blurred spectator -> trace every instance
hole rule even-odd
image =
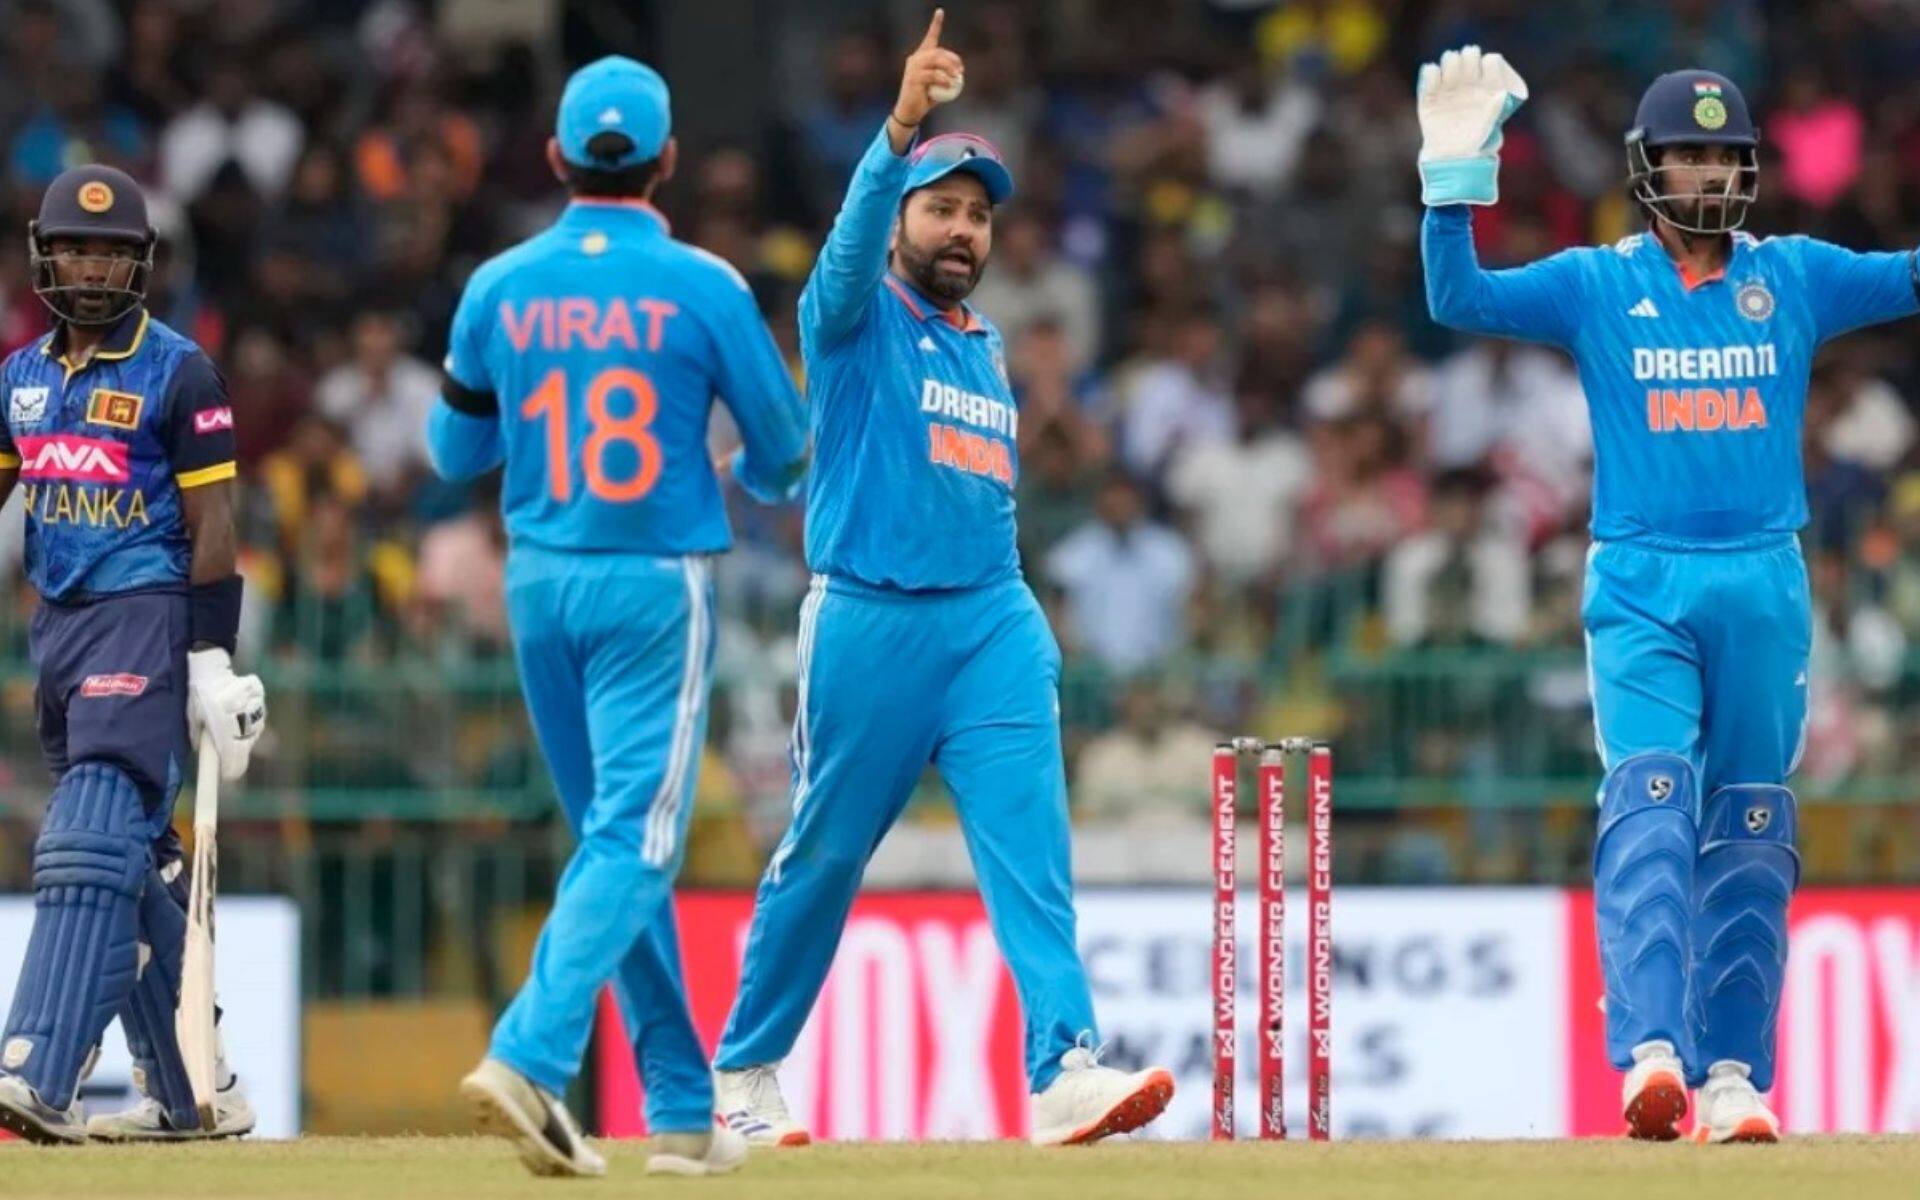
[[[132,111],[150,128],[161,128],[172,115],[192,105],[193,91],[187,84],[191,48],[182,43],[183,10],[174,0],[135,0],[128,13],[127,46],[123,59],[112,79],[112,97]]]
[[[1059,257],[1053,245],[1053,233],[1043,218],[1032,209],[1014,208],[995,218],[990,265],[969,301],[999,327],[1008,346],[1016,344],[1031,325],[1045,318],[1062,331],[1069,355],[1066,367],[1075,376],[1095,365],[1100,351],[1100,299],[1092,273]]]
[[[1236,401],[1236,432],[1232,440],[1202,442],[1177,450],[1168,475],[1168,496],[1191,515],[1198,548],[1208,566],[1230,585],[1244,585],[1273,574],[1291,551],[1297,505],[1312,479],[1312,469],[1302,438],[1279,427],[1272,398],[1257,392],[1243,392]]]
[[[286,186],[302,148],[304,133],[298,121],[289,110],[258,95],[252,88],[246,65],[232,59],[215,62],[207,72],[203,99],[174,118],[161,136],[159,151],[160,184],[182,203],[193,203],[225,163],[237,164],[256,193],[265,201],[275,201]]]
[[[472,119],[444,102],[427,84],[413,83],[397,86],[386,105],[386,118],[363,133],[354,152],[360,188],[377,203],[406,198],[415,173],[426,165],[443,173],[451,196],[462,197],[470,194],[479,182],[484,159],[479,129]]]
[[[1431,486],[1428,528],[1394,545],[1383,566],[1383,608],[1389,638],[1397,646],[1513,644],[1525,635],[1530,615],[1529,570],[1524,543],[1489,528],[1483,504],[1489,481],[1482,472],[1466,468],[1440,474]]]
[[[1309,447],[1318,473],[1302,505],[1303,548],[1308,562],[1317,568],[1336,570],[1375,565],[1392,546],[1414,533],[1424,524],[1426,503],[1424,480],[1406,464],[1403,436],[1387,417],[1367,411],[1315,425]]]
[[[1118,820],[1132,818],[1190,818],[1203,812],[1208,799],[1204,784],[1191,767],[1194,762],[1207,761],[1216,738],[1200,725],[1169,715],[1164,681],[1143,675],[1128,683],[1119,703],[1120,720],[1116,727],[1090,740],[1079,755],[1071,798],[1076,816],[1094,820]]]
[[[148,135],[136,114],[102,98],[98,78],[83,69],[71,68],[54,73],[46,80],[46,103],[22,125],[12,141],[9,157],[9,175],[17,186],[40,190],[66,168],[90,161],[104,161],[142,176],[142,160],[147,153]]]
[[[456,643],[467,653],[499,653],[509,648],[504,592],[506,537],[501,516],[497,478],[475,487],[468,509],[457,517],[430,524],[421,538],[417,571],[409,602],[408,621],[417,641],[425,645]]]
[[[1560,529],[1571,515],[1584,509],[1590,484],[1591,430],[1583,391],[1569,362],[1556,352],[1500,339],[1479,340],[1443,363],[1435,372],[1432,414],[1428,426],[1428,459],[1438,471],[1485,465],[1493,471],[1502,492],[1497,505],[1507,522],[1534,544]]]
[[[1141,489],[1122,473],[1111,474],[1101,488],[1095,518],[1066,536],[1046,557],[1046,577],[1063,595],[1062,643],[1083,651],[1108,668],[1123,674],[1154,666],[1180,647],[1186,637],[1185,610],[1193,583],[1193,562],[1185,542],[1175,531],[1146,519]]]
[[[340,427],[319,416],[310,415],[293,425],[284,445],[266,456],[259,471],[276,520],[280,551],[290,557],[297,552],[315,500],[323,496],[338,501],[350,511],[357,511],[366,499],[367,483],[363,468],[348,447]]]
[[[301,426],[311,403],[311,388],[304,374],[295,368],[286,347],[273,332],[260,326],[243,331],[235,338],[227,358],[226,380],[229,402],[234,414],[238,461],[243,474],[251,475],[255,467],[283,449]]]
[[[1411,432],[1422,433],[1432,404],[1433,373],[1408,357],[1402,336],[1392,325],[1379,319],[1364,324],[1353,336],[1342,359],[1315,375],[1307,383],[1303,397],[1306,412],[1317,421],[1341,420],[1364,414],[1379,414]]]
[[[1782,107],[1767,127],[1767,140],[1779,150],[1781,185],[1787,194],[1817,209],[1830,209],[1855,182],[1861,169],[1865,123],[1857,106],[1827,89],[1816,67],[1803,63],[1786,78]]]
[[[343,428],[375,495],[390,504],[399,502],[426,466],[425,424],[441,385],[436,369],[404,352],[401,320],[392,312],[368,311],[354,322],[351,359],[323,377],[315,391],[319,412]]]
[[[1268,60],[1284,63],[1307,79],[1318,79],[1333,74],[1351,74],[1364,68],[1384,49],[1389,31],[1377,5],[1368,0],[1293,0],[1277,7],[1258,27],[1258,47]]]
[[[1164,318],[1167,328],[1164,352],[1147,360],[1117,383],[1111,402],[1120,458],[1128,469],[1144,479],[1157,479],[1162,468],[1181,446],[1229,439],[1233,432],[1233,411],[1225,369],[1222,335],[1217,320],[1208,312],[1198,310]]]
[[[885,74],[894,57],[870,31],[849,31],[837,37],[830,50],[825,71],[825,97],[802,120],[802,136],[813,165],[812,199],[818,212],[836,213],[855,164],[882,129],[897,82]]]
[[[1831,420],[1824,425],[1824,449],[1834,458],[1855,461],[1876,472],[1887,472],[1905,460],[1915,444],[1916,420],[1907,402],[1891,384],[1869,372],[1859,353],[1843,349],[1833,352],[1826,371],[1833,390],[1835,408]]]
[[[1027,50],[1026,12],[1022,5],[1003,2],[969,5],[966,14],[972,33],[962,51],[967,68],[966,90],[958,100],[937,112],[941,129],[969,131],[991,141],[1013,167],[1024,191],[1027,181],[1023,168],[1030,162],[1034,131],[1044,110],[1044,97],[1032,79]]]
[[[1258,199],[1270,199],[1287,189],[1308,135],[1320,119],[1320,101],[1314,91],[1283,75],[1273,75],[1249,49],[1223,78],[1209,85],[1200,95],[1201,118],[1206,130],[1209,172],[1216,183]]]

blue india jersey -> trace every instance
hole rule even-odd
[[[193,548],[182,505],[182,491],[236,477],[233,418],[221,377],[207,356],[189,339],[137,308],[114,324],[90,357],[76,364],[67,357],[64,324],[11,354],[0,369],[0,468],[17,468],[26,512],[25,562],[28,577],[41,596],[56,602],[77,602],[142,591],[187,589]]]
[[[1913,251],[1858,253],[1804,236],[1757,239],[1737,232],[1723,273],[1689,280],[1651,233],[1637,234],[1609,247],[1572,249],[1515,270],[1485,271],[1477,265],[1466,206],[1429,208],[1422,231],[1429,305],[1436,320],[1457,329],[1542,342],[1566,349],[1575,360],[1588,401],[1596,454],[1591,534],[1601,541],[1641,541],[1681,548],[1753,545],[1800,529],[1808,519],[1801,455],[1804,409],[1810,368],[1821,343],[1851,330],[1920,312],[1920,284]]]
[[[807,499],[806,555],[813,571],[903,590],[943,590],[992,584],[1019,575],[1013,492],[1017,474],[1017,411],[1006,373],[1002,338],[994,327],[965,304],[944,312],[888,269],[888,244],[905,192],[910,162],[893,152],[883,128],[860,162],[839,213],[801,297],[799,315],[815,461]]]
[[[760,500],[785,500],[796,491],[807,461],[806,430],[798,392],[742,277],[723,260],[672,238],[661,215],[643,202],[576,198],[552,227],[482,265],[469,281],[455,315],[445,367],[449,386],[429,421],[429,448],[437,470],[449,477],[466,477],[505,464],[501,506],[510,540],[554,549],[680,555],[723,551],[731,538],[707,440],[713,401],[725,402],[744,440],[733,469],[743,485]]]

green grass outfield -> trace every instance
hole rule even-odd
[[[598,1180],[538,1180],[528,1175],[501,1141],[424,1137],[393,1139],[326,1139],[173,1147],[36,1148],[14,1143],[0,1145],[0,1195],[10,1200],[70,1200],[93,1196],[148,1200],[213,1197],[307,1198],[394,1197],[476,1200],[510,1197],[622,1197],[676,1194],[710,1200],[745,1197],[791,1200],[1068,1198],[1072,1200],[1280,1197],[1308,1200],[1502,1197],[1649,1200],[1657,1197],[1850,1200],[1920,1196],[1920,1137],[1804,1138],[1773,1147],[1632,1144],[1614,1141],[1282,1144],[1110,1143],[1086,1149],[1038,1150],[1017,1144],[830,1145],[756,1155],[739,1174],[717,1179],[654,1178],[642,1174],[643,1148],[626,1142],[613,1146],[608,1177]]]

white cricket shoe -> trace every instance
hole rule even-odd
[[[256,1116],[246,1092],[237,1076],[225,1071],[223,1064],[221,1073],[227,1074],[231,1082],[217,1092],[215,1104],[216,1125],[210,1132],[197,1125],[184,1129],[175,1129],[164,1105],[148,1093],[142,1071],[136,1068],[134,1078],[142,1097],[139,1104],[120,1112],[95,1116],[87,1122],[87,1133],[94,1140],[108,1142],[167,1142],[228,1139],[240,1137],[252,1132],[256,1123]]]
[[[1131,1074],[1099,1064],[1099,1051],[1080,1044],[1062,1055],[1060,1075],[1043,1091],[1031,1096],[1031,1143],[1041,1146],[1085,1144],[1140,1128],[1163,1113],[1174,1093],[1174,1079],[1165,1068],[1151,1068]]]
[[[719,1121],[728,1129],[744,1138],[749,1145],[789,1148],[807,1146],[812,1141],[808,1130],[792,1118],[779,1089],[776,1063],[733,1070],[714,1071],[715,1107]]]
[[[488,1058],[462,1080],[458,1091],[468,1102],[482,1131],[507,1138],[515,1144],[522,1162],[537,1176],[599,1176],[605,1174],[605,1160],[592,1149],[560,1098],[554,1096],[502,1062]]]
[[[717,1124],[714,1129],[706,1133],[659,1134],[651,1138],[645,1170],[648,1174],[703,1176],[726,1174],[739,1169],[747,1159],[749,1151],[747,1139],[726,1126]]]
[[[1723,1059],[1710,1065],[1707,1083],[1699,1091],[1699,1102],[1693,1138],[1697,1143],[1777,1143],[1780,1139],[1779,1121],[1750,1081],[1750,1067],[1743,1063]]]
[[[1680,1137],[1679,1125],[1688,1110],[1688,1093],[1685,1081],[1685,1071],[1672,1043],[1656,1039],[1633,1048],[1634,1064],[1624,1079],[1622,1104],[1629,1137],[1640,1140],[1671,1141]]]
[[[0,1073],[0,1127],[30,1142],[45,1145],[78,1145],[87,1140],[84,1110],[77,1095],[65,1111],[47,1106],[25,1080],[15,1075]]]

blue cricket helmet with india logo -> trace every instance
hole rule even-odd
[[[1661,75],[1648,86],[1637,107],[1634,125],[1625,136],[1631,192],[1647,209],[1687,232],[1710,234],[1727,233],[1741,226],[1758,188],[1758,134],[1741,90],[1726,76],[1705,69],[1686,69]],[[1681,191],[1667,185],[1663,176],[1674,168],[1653,152],[1661,148],[1682,145],[1733,146],[1740,160],[1720,187]]]

